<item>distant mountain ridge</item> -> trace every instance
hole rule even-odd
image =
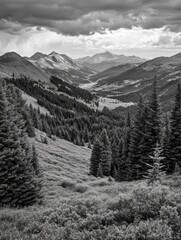
[[[102,72],[96,74],[90,77],[90,79],[92,82],[101,81],[105,81],[105,79],[106,79],[118,76],[120,74],[123,72],[124,72],[139,65],[140,64],[135,64],[128,63],[124,64],[112,67],[107,69]]]
[[[135,67],[123,72],[117,76],[109,78],[103,79],[92,86],[92,90],[96,91],[98,93],[104,96],[109,96],[120,100],[126,102],[137,102],[140,94],[148,98],[150,91],[152,82],[155,77],[157,78],[161,102],[167,107],[170,99],[174,97],[175,90],[177,83],[181,81],[181,52],[175,55],[170,57],[160,57],[147,61],[139,66]]]
[[[99,72],[103,71],[111,67],[117,66],[122,64],[131,63],[129,64],[142,63],[146,61],[146,60],[142,58],[135,56],[130,56],[120,55],[114,54],[108,51],[106,51],[106,52],[98,54],[96,54],[90,57],[90,56],[85,57],[74,60],[79,64],[83,64],[82,65]]]
[[[77,85],[88,82],[90,81],[88,80],[90,75],[95,74],[95,71],[89,69],[76,63],[73,59],[64,54],[60,54],[53,51],[53,52],[47,55],[38,52],[28,59],[29,63],[30,62],[40,69],[41,69],[45,72],[50,76],[55,76],[60,78],[67,82]]]
[[[15,77],[26,76],[35,80],[40,80],[47,83],[49,82],[49,76],[45,72],[38,68],[21,56],[14,52],[11,52],[7,53],[3,54],[5,55],[0,56],[0,76],[1,78],[8,77],[12,77],[12,75]]]
[[[38,52],[29,58],[27,57],[23,57],[18,54],[14,52],[9,52],[0,57],[0,78],[8,77],[12,77],[13,74],[16,77],[25,76],[37,81],[39,80],[43,82],[50,83],[50,77],[55,76],[60,78],[65,81],[74,85],[78,85],[84,83],[89,83],[89,79],[91,75],[95,74],[96,72],[78,64],[72,59],[66,55],[53,52],[49,54],[45,54]]]

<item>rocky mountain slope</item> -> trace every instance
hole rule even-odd
[[[90,56],[82,58],[75,60],[78,64],[82,64],[82,65],[94,70],[100,72],[112,67],[128,63],[132,64],[133,63],[141,63],[145,62],[145,59],[139,58],[141,57],[133,56],[117,55],[107,51],[107,52],[94,55],[90,57]]]
[[[27,60],[30,62],[40,69],[41,69],[45,72],[50,76],[55,76],[60,78],[63,80],[76,85],[83,83],[89,82],[89,79],[90,75],[94,74],[96,72],[78,64],[73,60],[71,58],[64,54],[60,54],[55,52],[53,52],[48,55],[43,54],[41,53],[37,53],[35,54],[30,58]]]
[[[39,79],[40,81],[48,83],[49,81],[49,75],[45,73],[45,72],[38,68],[21,56],[14,52],[9,52],[11,53],[7,53],[0,57],[0,76],[1,78],[8,77],[12,77],[13,74],[15,78],[23,75],[31,78],[38,81]]]

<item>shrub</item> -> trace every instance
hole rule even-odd
[[[75,183],[69,180],[63,180],[61,184],[62,187],[65,188],[74,189],[75,187]]]
[[[87,191],[88,190],[88,186],[79,184],[77,186],[76,184],[74,191],[81,193],[83,193]]]
[[[161,219],[165,221],[172,229],[174,238],[176,240],[180,240],[181,238],[181,216],[179,216],[179,214],[177,210],[177,207],[165,206],[163,206],[160,211],[160,215]]]
[[[166,205],[173,204],[173,203],[170,197],[170,191],[168,187],[158,186],[159,187],[152,188],[144,187],[140,187],[131,192],[127,194],[120,194],[116,201],[112,201],[108,203],[108,209],[110,209],[116,211],[115,216],[117,220],[115,221],[121,222],[126,221],[127,223],[131,223],[138,219],[147,220],[151,218],[156,218],[160,216],[160,210],[162,206]]]
[[[113,183],[107,180],[109,179],[105,178],[104,179],[100,178],[101,179],[97,178],[99,179],[93,182],[91,182],[91,186],[96,187],[96,186],[100,187],[110,185]]]

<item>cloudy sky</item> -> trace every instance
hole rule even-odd
[[[0,56],[8,51],[15,51],[23,56],[29,56],[38,51],[45,53],[49,53],[54,50],[60,53],[64,53],[74,58],[80,57],[106,51],[110,51],[117,54],[134,55],[147,58],[151,58],[162,55],[169,56],[181,51],[181,0],[0,0]]]

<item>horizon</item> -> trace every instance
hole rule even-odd
[[[139,57],[145,59],[145,61],[148,61],[158,57],[171,57],[180,53],[181,53],[181,51],[170,55],[161,55],[161,56],[159,55],[155,57],[151,58],[144,58],[138,55],[129,55],[120,53],[120,54],[113,53],[112,51],[107,51],[103,52],[98,52],[94,54],[86,55],[82,57],[79,58],[90,57],[93,57],[95,55],[103,54],[107,52],[108,52],[112,54],[118,55],[122,55],[128,57],[134,57],[132,56]],[[54,51],[52,51],[48,53],[38,51],[33,53],[32,55],[28,56],[23,56],[19,53],[15,51],[12,51],[6,52],[0,55],[0,57],[1,57],[6,54],[9,53],[15,53],[19,55],[24,58],[30,58],[34,55],[38,53],[48,55],[52,54],[54,52],[61,55],[66,55],[74,60],[77,60],[78,58],[73,58],[69,55],[65,53],[60,53],[56,51],[52,50]]]

